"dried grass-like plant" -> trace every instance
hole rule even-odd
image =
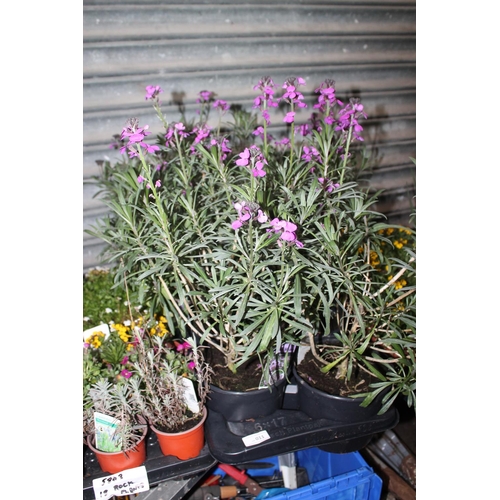
[[[127,382],[130,387],[132,404],[146,419],[151,425],[164,432],[177,432],[191,427],[201,416],[208,392],[212,370],[204,360],[201,349],[196,343],[194,338],[188,339],[191,347],[188,354],[176,352],[167,342],[164,337],[146,335],[138,335],[137,356],[134,366],[137,376],[130,378]],[[197,397],[199,411],[195,412],[190,410],[187,400],[189,393],[186,387],[186,380],[191,380]],[[179,357],[183,357],[183,362],[179,363]],[[188,372],[184,370],[189,365]]]

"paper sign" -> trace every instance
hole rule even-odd
[[[105,500],[113,497],[133,494],[150,490],[149,483],[145,466],[142,466],[125,470],[116,474],[93,480],[93,488],[96,500]]]
[[[270,439],[269,433],[265,430],[243,437],[242,439],[244,444],[248,447],[256,445],[260,443],[269,439]]]

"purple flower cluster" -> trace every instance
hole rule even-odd
[[[285,81],[282,87],[286,91],[281,98],[291,104],[299,108],[306,108],[307,104],[303,102],[304,98],[303,94],[296,89],[299,85],[303,86],[307,85],[304,79],[300,77],[291,77]],[[283,120],[286,123],[293,123],[295,119],[295,111],[291,111],[286,114]]]
[[[139,123],[137,118],[130,118],[127,122],[120,136],[122,141],[128,139],[127,144],[121,147],[120,151],[123,155],[127,151],[130,158],[137,157],[139,156],[138,150],[133,146],[136,145],[142,147],[149,153],[153,153],[160,150],[159,146],[147,144],[143,141],[145,137],[151,134],[148,130],[149,126],[139,127]]]
[[[363,128],[358,121],[361,117],[367,119],[367,115],[363,112],[364,107],[360,103],[358,98],[350,98],[350,102],[346,107],[339,111],[337,125],[335,128],[336,131],[345,131],[352,127],[353,131],[353,139],[361,141],[365,140],[357,133],[363,130]]]
[[[199,127],[194,127],[193,132],[196,136],[194,140],[193,144],[197,144],[201,142],[205,139],[210,136],[211,129],[208,125],[204,124],[206,125],[202,125]]]
[[[340,106],[344,106],[343,105],[342,101],[338,100],[335,95],[334,80],[326,79],[316,90],[315,88],[315,93],[319,93],[318,102],[312,107],[315,109],[319,109],[325,116],[325,123],[332,125],[334,120],[333,115],[334,110],[334,106],[337,102]]]
[[[160,93],[164,93],[160,86],[147,85],[146,89],[146,93],[145,100],[156,99]]]
[[[232,222],[231,227],[235,230],[241,227],[250,220],[256,220],[261,223],[265,223],[268,219],[267,215],[263,213],[258,204],[249,202],[242,201],[234,203],[234,207],[238,213],[238,218]]]
[[[245,148],[243,152],[239,154],[239,159],[236,161],[236,165],[241,166],[251,167],[251,170],[254,177],[263,177],[266,175],[266,171],[264,169],[264,165],[267,165],[267,161],[262,154],[257,146],[253,145],[249,148]]]
[[[269,114],[268,109],[274,107],[278,107],[279,103],[279,100],[274,99],[274,89],[276,86],[271,78],[266,76],[260,80],[258,84],[253,87],[254,90],[259,90],[263,93],[254,99],[253,108],[257,108],[261,110],[262,115],[267,124],[270,125],[270,118]]]
[[[230,107],[226,101],[217,99],[213,104],[213,107],[220,110],[222,114],[227,113],[225,112],[229,111]]]
[[[185,341],[181,343],[177,343],[176,347],[176,351],[181,353],[187,357],[192,349],[192,347],[190,343],[186,341]],[[190,361],[187,366],[190,370],[194,370],[194,369],[196,365],[194,361]]]
[[[210,146],[216,146],[220,149],[221,155],[220,153],[220,158],[223,162],[227,157],[228,153],[231,153],[232,151],[229,147],[229,140],[225,137],[223,137],[218,139],[213,137],[210,141]]]
[[[268,222],[268,216],[262,211],[257,203],[242,201],[234,203],[234,207],[238,213],[238,218],[231,223],[231,227],[235,230],[239,229],[245,224],[252,220],[256,220],[262,224]],[[294,223],[277,218],[273,218],[270,222],[271,227],[265,230],[269,233],[279,234],[278,243],[280,247],[283,245],[283,241],[290,245],[294,244],[299,248],[303,248],[303,243],[298,240],[296,234],[297,227]]]
[[[339,188],[341,184],[337,183],[333,183],[331,180],[322,177],[318,178],[318,180],[323,186],[324,190],[330,193],[335,189]]]
[[[165,136],[166,144],[172,147],[176,147],[175,140],[175,134],[181,139],[189,136],[189,133],[185,131],[185,127],[182,122],[178,122],[169,127]]]
[[[276,218],[270,221],[272,228],[267,230],[268,232],[272,232],[279,235],[278,244],[280,247],[283,243],[281,242],[284,241],[288,244],[295,244],[299,248],[303,248],[303,243],[298,240],[296,234],[297,227],[294,223]]]
[[[210,91],[201,91],[200,93],[199,91],[199,96],[196,101],[196,103],[200,103],[209,102],[213,100],[215,93]]]
[[[321,155],[315,147],[304,146],[303,149],[302,159],[309,162],[314,161],[319,162],[317,163],[322,163]]]

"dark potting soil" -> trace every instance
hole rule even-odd
[[[304,358],[296,368],[298,374],[311,386],[330,395],[335,395],[346,396],[370,391],[369,384],[379,380],[362,370],[358,369],[353,373],[349,381],[336,378],[336,370],[334,369],[327,373],[323,373],[319,370],[324,366],[312,355],[311,351],[307,351]]]
[[[221,352],[215,349],[210,349],[207,359],[213,369],[212,384],[224,390],[243,392],[251,390],[258,389],[262,376],[262,368],[258,357],[252,359],[238,368],[235,374],[226,365],[224,357]]]
[[[201,421],[203,416],[202,412],[196,416],[191,418],[182,424],[178,425],[179,426],[171,427],[167,428],[159,425],[155,427],[162,432],[171,433],[178,433],[186,431],[191,429],[197,425]]]

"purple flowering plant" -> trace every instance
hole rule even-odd
[[[393,396],[399,392],[412,395],[415,291],[387,285],[387,276],[379,270],[386,264],[394,271],[413,272],[407,261],[389,262],[381,248],[388,243],[384,230],[392,225],[374,207],[378,199],[357,181],[359,173],[366,165],[362,135],[364,122],[368,117],[359,98],[337,99],[334,80],[326,80],[306,93],[307,79],[293,76],[279,85],[266,75],[252,88],[257,94],[247,110],[232,106],[212,92],[201,91],[195,103],[202,107],[193,121],[167,121],[160,104],[161,87],[149,85],[145,92],[164,128],[151,142],[147,125],[130,118],[121,133],[122,162],[103,162],[102,174],[94,180],[111,213],[87,232],[107,243],[101,258],[108,264],[119,264],[118,274],[137,285],[150,310],[162,310],[172,331],[197,338],[199,343],[222,351],[227,364],[234,372],[253,355],[260,355],[263,365],[269,365],[285,344],[297,346],[309,342],[325,371],[337,370],[339,376],[349,378],[357,366],[376,376],[381,383],[367,399],[389,387]],[[319,338],[336,338],[336,342],[318,346]],[[375,252],[381,262],[376,268],[369,262]],[[281,130],[281,137],[272,136],[270,127]]]

